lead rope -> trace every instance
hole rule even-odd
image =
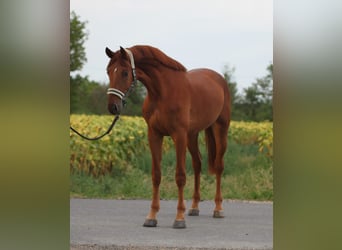
[[[109,134],[112,129],[119,118],[121,116],[117,115],[116,115],[113,120],[112,123],[108,129],[105,133],[99,136],[92,138],[88,137],[84,135],[83,135],[76,130],[71,126],[70,127],[71,130],[81,137],[88,140],[92,140],[91,141],[100,139],[106,135]]]
[[[131,85],[125,94],[119,90],[118,89],[110,88],[108,89],[107,94],[114,94],[118,96],[122,101],[124,106],[126,105],[126,101],[125,99],[132,93],[134,89],[137,84],[137,81],[135,67],[134,59],[133,55],[131,51],[127,49],[124,49],[127,53],[129,56],[131,64],[132,69],[133,81]],[[70,127],[71,130],[81,137],[88,140],[96,140],[100,139],[106,135],[109,134],[112,129],[115,125],[116,121],[119,119],[120,115],[116,115],[114,118],[112,123],[108,129],[105,133],[99,136],[92,138],[90,138],[80,133],[71,126]]]

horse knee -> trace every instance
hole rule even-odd
[[[180,187],[184,187],[186,183],[186,177],[185,173],[177,173],[175,177],[177,186]]]
[[[152,181],[153,183],[154,188],[155,187],[159,187],[161,182],[160,178],[159,180],[154,180]]]
[[[159,186],[161,182],[161,175],[159,174],[160,175],[156,175],[152,176],[152,180],[153,186],[159,187]]]

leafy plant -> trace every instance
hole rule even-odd
[[[146,173],[150,169],[144,162],[148,161],[149,149],[147,137],[147,127],[143,117],[136,117],[122,116],[110,134],[98,141],[86,141],[70,131],[70,169],[71,173],[76,173],[80,172],[97,176],[110,174],[117,175],[127,172],[133,163],[140,164],[144,166],[142,170]],[[273,123],[269,122],[264,122],[260,123],[254,122],[236,122],[232,121],[230,127],[228,137],[228,141],[233,140],[238,144],[243,145],[257,145],[260,153],[264,154],[271,158],[273,157]],[[94,136],[103,132],[110,124],[112,116],[84,115],[70,115],[71,125],[77,129],[82,133],[90,136]],[[170,150],[174,151],[173,143],[170,138],[164,138],[163,149],[164,154]],[[203,133],[200,134],[199,141],[199,145],[205,145]],[[168,160],[175,161],[175,154]],[[207,155],[204,151],[203,155]]]

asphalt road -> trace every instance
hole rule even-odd
[[[129,249],[133,250],[144,249],[267,249],[273,249],[273,203],[267,202],[224,201],[225,218],[217,219],[212,217],[214,201],[200,201],[200,216],[186,216],[187,229],[173,229],[172,225],[175,217],[177,201],[161,201],[161,208],[158,214],[158,226],[154,228],[147,228],[142,226],[150,206],[150,200],[110,200],[88,199],[70,199],[70,238],[71,250]],[[187,208],[191,206],[191,201],[187,201]]]

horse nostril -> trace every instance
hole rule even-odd
[[[117,104],[113,104],[111,108],[111,112],[114,114],[118,114],[119,110],[119,108]]]
[[[109,103],[107,107],[109,112],[114,115],[119,115],[121,113],[122,109],[122,104],[120,103]]]

